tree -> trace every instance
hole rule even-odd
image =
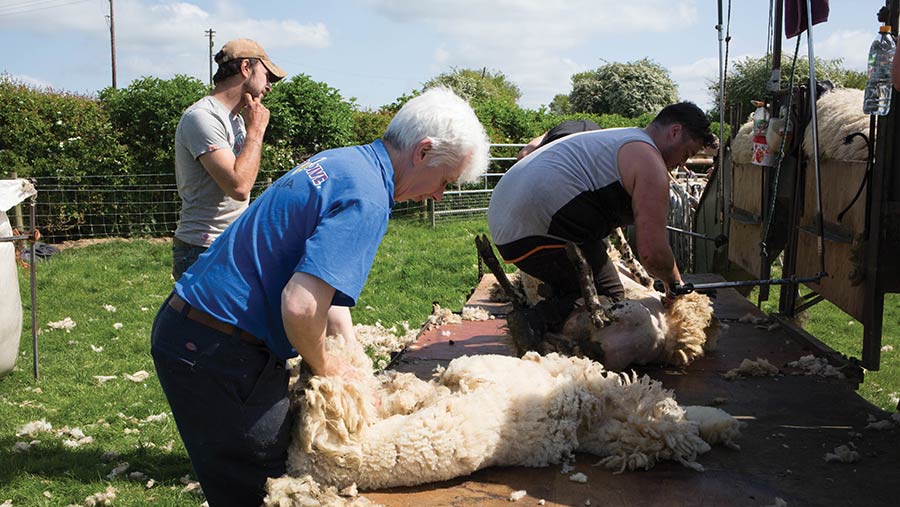
[[[489,101],[497,101],[510,104],[515,104],[521,96],[518,86],[508,80],[502,72],[494,71],[467,69],[454,69],[450,72],[441,74],[426,82],[424,86],[425,89],[437,86],[445,86],[451,89],[458,95],[474,104]]]
[[[622,116],[633,118],[647,113],[654,114],[667,105],[678,101],[677,87],[664,67],[648,59],[624,63],[613,63],[602,66],[594,71],[578,73],[572,76],[573,89],[569,97],[569,102],[572,112],[603,114],[618,114]]]
[[[106,88],[99,93],[99,100],[102,106],[108,113],[113,126],[121,135],[141,172],[151,174],[174,174],[174,140],[176,128],[185,109],[208,93],[209,88],[198,79],[183,75],[177,75],[168,81],[149,76],[132,81],[127,87],[122,89]]]
[[[571,113],[571,106],[569,100],[569,96],[565,94],[556,94],[548,106],[549,114],[558,115],[563,115]]]
[[[311,155],[321,150],[350,145],[354,140],[353,101],[342,97],[337,89],[333,88],[322,82],[315,81],[305,74],[299,74],[288,80],[278,82],[265,99],[265,105],[270,111],[271,117],[265,138],[273,140],[276,146],[282,146],[289,149],[297,155]]]
[[[763,57],[749,57],[736,61],[728,72],[725,91],[726,111],[732,109],[745,118],[752,109],[751,100],[770,100],[772,95],[765,86],[771,75],[771,63],[769,58]],[[837,86],[861,89],[865,87],[866,73],[843,69],[841,59],[824,60],[815,58],[816,76],[819,81],[829,80]],[[809,64],[807,58],[798,58],[794,81],[795,86],[809,82]],[[783,54],[782,60],[780,85],[782,89],[787,89],[790,80],[792,68],[792,58]],[[719,95],[719,82],[711,79],[708,83],[708,90],[715,103],[714,115],[718,116]]]

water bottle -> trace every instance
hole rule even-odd
[[[880,27],[878,37],[871,44],[868,61],[868,77],[864,95],[863,112],[867,114],[887,115],[889,113],[892,90],[891,67],[896,45],[890,32],[891,27],[886,25]]]

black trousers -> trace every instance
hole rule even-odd
[[[522,271],[539,279],[551,288],[556,305],[547,317],[550,322],[563,319],[574,309],[574,302],[582,296],[576,268],[568,258],[565,248],[553,248],[539,251],[514,264]],[[595,284],[598,294],[621,300],[624,296],[624,289],[615,266],[608,257],[606,240],[598,240],[584,243],[579,246],[593,274]]]
[[[289,373],[283,360],[279,360],[264,346],[251,344],[192,320],[169,306],[167,301],[160,309],[153,324],[151,350],[157,374],[197,477],[211,507],[232,506],[259,506],[265,494],[266,478],[284,476],[290,439],[291,420],[288,387]]]

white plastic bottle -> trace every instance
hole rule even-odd
[[[868,77],[864,95],[863,112],[867,114],[887,115],[890,110],[890,104],[892,91],[891,76],[892,61],[895,53],[896,45],[890,32],[891,27],[886,25],[879,28],[879,36],[871,43],[868,62]]]

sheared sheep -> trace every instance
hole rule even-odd
[[[620,371],[631,365],[660,364],[679,366],[686,366],[708,351],[715,350],[718,331],[718,321],[714,318],[712,304],[708,296],[696,293],[690,293],[678,298],[669,308],[664,308],[658,293],[641,285],[629,278],[629,272],[620,265],[620,278],[625,288],[625,300],[605,305],[611,318],[611,323],[603,327],[593,326],[588,313],[583,309],[576,309],[568,318],[559,332],[544,334],[544,353],[554,351],[571,355],[585,355],[600,361],[609,369]]]
[[[491,355],[460,357],[436,372],[432,381],[423,381],[410,374],[390,372],[375,376],[360,345],[338,338],[329,338],[329,349],[357,367],[360,379],[351,383],[339,377],[309,377],[301,374],[293,386],[294,402],[300,414],[288,460],[289,475],[303,481],[307,475],[322,484],[342,488],[356,483],[361,490],[413,485],[451,479],[490,466],[543,466],[559,463],[578,450],[600,456],[599,464],[620,471],[652,467],[659,460],[673,460],[697,470],[703,470],[696,457],[711,448],[702,438],[699,427],[661,384],[649,378],[608,372],[601,364],[582,358],[530,353],[521,358]],[[737,433],[738,422],[723,412],[721,427],[733,426],[732,439]],[[268,505],[286,505],[273,499]]]
[[[712,303],[708,296],[696,293],[690,293],[676,299],[672,307],[664,308],[659,293],[635,280],[649,280],[639,263],[627,254],[622,256],[612,247],[609,253],[616,265],[625,291],[625,300],[613,303],[601,296],[601,305],[612,321],[603,327],[594,326],[587,308],[577,307],[565,321],[560,329],[545,333],[537,351],[543,353],[557,352],[566,355],[586,356],[601,362],[610,370],[620,371],[632,365],[659,364],[685,366],[716,348],[719,325],[713,314]],[[511,337],[521,355],[533,345],[511,332]],[[532,293],[541,289],[533,283],[527,285],[522,283],[521,288],[530,302],[539,298]],[[523,273],[519,275],[518,281],[536,280]]]

